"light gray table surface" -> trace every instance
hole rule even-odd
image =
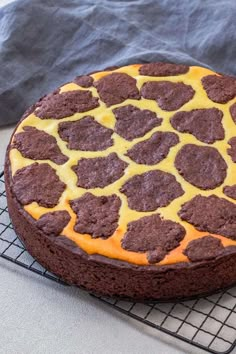
[[[71,354],[149,354],[206,353],[200,350],[142,324],[108,307],[77,288],[61,285],[23,269],[0,258],[0,353],[7,354],[20,354],[39,353],[52,354],[56,353]],[[0,129],[0,166],[3,166],[6,147],[13,127]]]

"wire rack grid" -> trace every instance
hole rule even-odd
[[[199,348],[211,353],[220,354],[224,354],[232,352],[236,345],[236,287],[235,287],[207,297],[173,303],[146,303],[144,304],[94,296],[99,300],[117,310],[149,326],[166,333]],[[66,285],[63,281],[45,269],[34,259],[29,254],[15,233],[10,220],[7,205],[5,190],[5,186],[3,173],[0,173],[0,256],[3,258],[29,270],[59,283]]]

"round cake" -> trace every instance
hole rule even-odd
[[[78,77],[42,98],[27,111],[14,131],[6,154],[5,175],[9,213],[16,231],[30,253],[45,267],[66,281],[98,294],[140,300],[168,300],[206,294],[236,284],[236,78],[213,72],[205,68],[163,63],[150,63],[117,67]]]

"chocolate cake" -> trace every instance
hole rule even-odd
[[[45,267],[66,281],[98,294],[140,300],[166,300],[191,297],[212,292],[236,284],[236,79],[216,73],[204,68],[162,63],[152,63],[109,68],[103,71],[77,77],[41,99],[26,112],[13,133],[6,155],[5,176],[9,212],[16,231],[30,253]]]

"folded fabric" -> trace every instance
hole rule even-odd
[[[124,65],[130,63],[157,61],[164,61],[204,66],[231,75],[236,75],[236,33],[235,29],[236,3],[231,0],[182,1],[164,0],[141,0],[119,1],[108,0],[100,1],[85,0],[81,1],[73,0],[17,0],[0,7],[0,126],[10,124],[18,121],[25,110],[41,96],[51,91],[61,84],[80,74],[89,72],[115,65]]]

